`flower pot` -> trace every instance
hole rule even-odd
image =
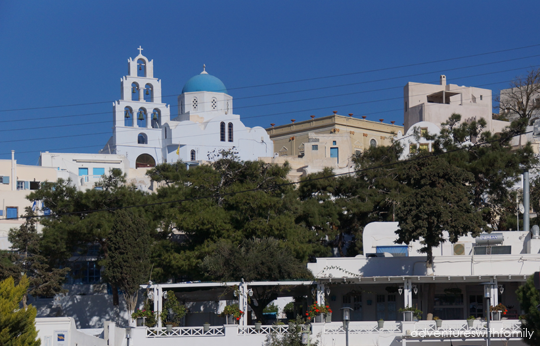
[[[322,323],[324,320],[324,314],[318,314],[320,315],[316,315],[315,318],[315,323]]]
[[[501,311],[492,311],[491,314],[491,318],[493,321],[497,321],[501,320]]]
[[[138,327],[143,326],[144,326],[145,318],[141,317],[138,317],[136,320],[136,324]]]
[[[332,321],[332,313],[327,313],[325,317],[325,322],[327,323],[331,323]]]
[[[166,328],[167,333],[171,333],[173,328],[173,325],[172,324],[168,324],[167,323]]]
[[[442,320],[438,319],[440,320],[435,320],[436,324],[437,329],[438,328],[442,327]]]
[[[255,322],[255,329],[256,331],[260,331],[261,329],[262,323],[257,322],[256,324]]]
[[[205,323],[203,324],[204,330],[204,332],[208,332],[210,328],[210,324],[209,323]]]
[[[235,324],[236,320],[234,316],[235,315],[230,314],[232,315],[228,315],[226,316],[227,322],[227,324]]]
[[[467,322],[468,327],[471,328],[474,326],[474,320],[472,319],[468,319]]]
[[[384,320],[380,320],[376,322],[378,323],[378,329],[382,329],[384,326]]]
[[[413,311],[403,311],[403,321],[413,321]]]

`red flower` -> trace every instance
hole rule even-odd
[[[310,318],[312,317],[308,317],[308,320],[312,319]]]
[[[236,320],[239,320],[241,318],[237,317]]]
[[[319,309],[316,309],[316,312],[319,312]]]
[[[308,314],[310,313],[306,312],[306,316],[310,315]]]
[[[327,306],[326,304],[326,308],[329,308],[328,304]]]

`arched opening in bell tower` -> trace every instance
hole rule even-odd
[[[151,127],[153,128],[157,128],[161,127],[161,117],[159,109],[154,109],[152,113]]]
[[[147,126],[147,113],[146,109],[142,108],[140,108],[137,115],[137,126],[142,128],[146,128]]]
[[[125,107],[124,112],[124,126],[128,127],[132,127],[133,125],[133,111],[131,107]]]
[[[146,71],[146,61],[143,59],[138,59],[137,62],[137,76],[140,77],[145,77],[147,76]]]
[[[136,158],[136,168],[147,167],[155,167],[156,164],[154,159],[151,155],[147,154],[142,154]]]
[[[147,102],[154,102],[153,86],[150,84],[146,84],[145,87],[144,96],[144,100]]]
[[[138,83],[134,82],[133,82],[131,86],[132,90],[131,95],[132,95],[131,100],[134,101],[139,101],[139,97],[140,89]]]

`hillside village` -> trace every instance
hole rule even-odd
[[[178,114],[171,114],[169,105],[162,102],[161,80],[154,76],[154,61],[140,53],[128,61],[128,74],[121,78],[121,97],[113,105],[112,135],[99,153],[41,152],[37,166],[17,164],[17,152],[13,151],[11,160],[0,160],[0,248],[3,252],[2,276],[23,272],[30,280],[26,302],[37,309],[36,327],[43,345],[167,345],[180,342],[210,345],[219,342],[250,345],[293,331],[321,345],[350,340],[352,345],[452,344],[452,339],[473,343],[490,339],[497,345],[523,345],[523,326],[537,327],[528,318],[526,293],[540,260],[540,231],[536,215],[540,190],[536,173],[540,128],[536,120],[539,94],[527,95],[534,101],[512,110],[506,97],[511,90],[501,92],[501,103],[506,105],[496,117],[492,112],[492,90],[452,84],[451,76],[440,75],[440,84],[408,83],[403,88],[403,126],[339,111],[320,117],[312,115],[267,127],[245,127],[241,115],[234,113],[232,92],[207,67],[186,82],[178,99]],[[522,203],[521,220],[516,198]]]

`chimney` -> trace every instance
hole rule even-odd
[[[333,111],[333,114],[336,115],[337,113],[337,111]]]
[[[384,119],[379,119],[381,123],[382,122],[383,122]]]
[[[391,121],[392,126],[394,123],[395,125],[395,121]]]
[[[444,75],[440,75],[440,84],[441,86],[445,86],[446,84],[446,76]]]
[[[273,127],[275,126],[275,123],[273,123],[269,124]]]
[[[291,122],[294,123],[295,121],[295,119],[291,119]]]
[[[310,116],[312,120],[313,119],[315,118],[315,115],[312,115]]]
[[[352,117],[353,115],[353,113],[349,113],[349,116]]]
[[[17,189],[17,179],[16,168],[15,151],[13,150],[10,152],[12,153],[11,164],[11,190],[14,191]]]
[[[367,116],[362,116],[362,120],[363,118],[365,121],[366,117]]]

